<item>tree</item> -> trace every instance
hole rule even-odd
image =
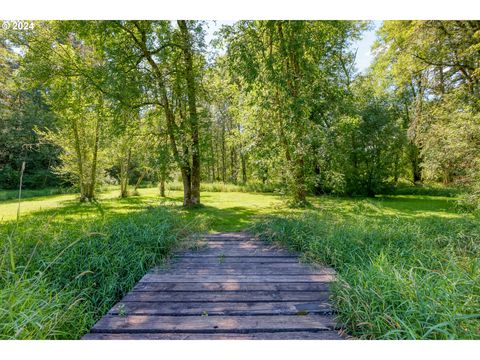
[[[382,69],[384,76],[390,78],[398,94],[402,94],[405,101],[405,111],[409,120],[408,132],[411,143],[409,150],[414,181],[420,180],[420,166],[423,170],[423,174],[430,179],[442,179],[446,185],[456,177],[465,179],[465,174],[470,174],[469,181],[474,181],[473,172],[469,170],[479,157],[473,149],[477,148],[478,129],[475,124],[480,108],[479,96],[480,86],[479,78],[480,74],[480,21],[429,21],[385,21],[379,32],[377,47],[379,52],[376,61],[376,67]]]
[[[55,167],[56,172],[67,177],[73,183],[78,185],[80,192],[80,201],[91,201],[95,199],[95,192],[99,178],[103,175],[109,163],[105,151],[104,127],[109,117],[108,110],[101,95],[97,94],[80,82],[74,83],[70,78],[67,83],[64,79],[58,79],[51,85],[49,102],[58,119],[56,129],[35,130],[44,141],[55,144],[62,149],[60,156],[61,164]]]
[[[391,176],[395,176],[395,170],[399,165],[399,159],[406,143],[406,133],[402,126],[402,121],[401,117],[387,93],[375,88],[372,77],[366,76],[355,79],[353,87],[355,102],[355,113],[349,116],[344,116],[334,127],[336,148],[335,162],[337,167],[336,172],[342,174],[346,193],[349,194],[373,196],[381,191]]]
[[[23,75],[21,69],[21,56],[7,37],[1,36],[0,41],[0,81],[2,85],[0,92],[0,188],[17,188],[22,161],[26,161],[26,166],[23,179],[24,187],[31,188],[60,185],[59,178],[50,170],[50,166],[55,166],[58,161],[58,148],[53,145],[41,146],[39,138],[33,130],[35,126],[43,129],[50,126],[55,122],[55,118],[42,96],[43,86],[39,85],[31,86],[28,81]]]
[[[178,21],[179,29],[174,29],[169,21],[133,21],[115,23],[124,33],[124,39],[128,42],[133,51],[130,55],[134,58],[138,67],[147,66],[154,82],[148,92],[151,97],[150,102],[163,108],[172,154],[181,172],[184,189],[184,207],[200,204],[200,166],[199,127],[196,100],[196,83],[201,63],[201,55],[195,56],[195,49],[202,47],[202,32],[201,23]],[[188,108],[188,117],[183,109]],[[114,32],[114,36],[119,36],[118,32]]]
[[[338,92],[342,83],[340,79],[349,60],[348,41],[353,38],[360,28],[356,22],[314,21],[240,21],[235,26],[224,28],[224,34],[228,48],[227,54],[234,72],[239,75],[246,84],[245,90],[255,94],[256,101],[268,114],[266,118],[259,118],[260,126],[273,127],[278,139],[278,146],[282,149],[287,182],[295,204],[304,206],[309,185],[308,180],[312,171],[309,161],[309,147],[312,141],[310,129],[316,118],[324,116],[328,111],[329,105],[326,101],[330,94]]]

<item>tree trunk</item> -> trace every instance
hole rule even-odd
[[[235,148],[233,145],[231,148],[231,180],[235,185],[237,182],[237,178],[238,168],[236,158],[236,153]]]
[[[188,169],[181,169],[184,192],[184,199],[183,206],[188,207],[194,204],[192,200],[192,196],[191,177]]]
[[[241,156],[242,176],[242,180],[243,184],[246,184],[247,182],[246,162],[246,156],[243,154],[239,155]]]
[[[129,169],[131,154],[131,149],[128,149],[127,155],[126,159],[122,159],[123,161],[121,162],[120,171],[120,184],[121,188],[120,191],[121,193],[119,197],[124,198],[128,196],[129,174]]]
[[[223,124],[222,127],[222,150],[222,182],[225,183],[226,181],[226,155],[225,136],[225,128]]]
[[[295,172],[295,180],[296,182],[294,186],[295,187],[294,192],[294,203],[301,206],[305,205],[307,201],[306,200],[307,190],[305,181],[304,160],[302,156],[298,155],[297,154],[297,158],[295,162],[296,167]]]
[[[216,175],[215,180],[218,181],[220,180],[220,166],[218,152],[218,143],[219,142],[215,141],[215,157]]]
[[[410,148],[409,154],[410,156],[410,161],[412,172],[413,183],[415,184],[421,182],[422,180],[421,171],[420,160],[420,156],[418,147],[412,142],[409,144]]]
[[[450,184],[453,180],[453,176],[452,172],[449,168],[445,168],[443,171],[443,184],[446,186]]]
[[[212,182],[214,182],[216,178],[216,168],[215,170],[216,163],[215,159],[216,159],[215,149],[213,144],[213,140],[212,137],[210,142],[211,158],[211,168],[212,172],[211,174],[212,178]]]
[[[98,149],[100,134],[100,119],[97,118],[96,123],[95,132],[94,147],[93,152],[91,169],[88,191],[86,194],[86,200],[91,201],[95,199],[96,176],[97,164],[98,153]]]
[[[178,20],[177,22],[180,29],[183,40],[183,52],[185,64],[185,76],[186,80],[190,129],[191,133],[192,147],[191,178],[191,199],[190,201],[191,205],[200,204],[200,157],[199,134],[198,118],[196,104],[196,88],[193,65],[193,61],[192,40],[185,20]]]
[[[134,192],[137,192],[138,188],[140,185],[148,170],[146,169],[144,169],[141,174],[137,180],[137,182],[135,184],[134,188]]]
[[[160,180],[160,187],[159,185],[160,195],[161,197],[165,197],[166,196],[165,193],[165,178],[162,176]]]
[[[78,125],[76,119],[72,119],[72,124],[75,142],[75,150],[77,154],[77,164],[79,175],[80,200],[82,202],[86,201],[85,193],[84,176],[83,164],[83,160],[80,142],[80,137],[78,131]]]

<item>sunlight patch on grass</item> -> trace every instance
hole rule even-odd
[[[95,203],[78,203],[76,195],[68,194],[37,197],[24,200],[21,205],[21,216],[46,213],[54,215],[60,215],[73,219],[94,217],[105,213],[114,214],[122,214],[144,210],[145,208],[163,205],[178,208],[183,217],[192,218],[199,216],[205,218],[209,224],[209,231],[232,231],[245,229],[257,216],[269,214],[289,214],[302,213],[303,209],[291,209],[286,206],[281,196],[271,193],[221,192],[201,192],[202,207],[197,209],[182,209],[183,192],[176,190],[167,190],[167,198],[161,198],[156,187],[138,189],[138,195],[120,199],[118,189],[109,189],[98,196],[99,201]],[[365,216],[378,219],[394,217],[409,218],[435,217],[449,219],[459,218],[472,215],[456,212],[455,198],[445,197],[414,195],[398,195],[394,196],[379,196],[375,198],[345,198],[329,196],[309,197],[313,209],[326,214],[330,213],[347,217]],[[0,221],[15,220],[17,209],[17,203],[13,200],[0,201]]]

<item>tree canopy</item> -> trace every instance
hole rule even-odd
[[[140,185],[142,181],[158,182],[163,196],[166,182],[179,179],[183,185],[185,206],[200,205],[200,182],[222,182],[267,184],[288,195],[292,205],[304,206],[308,195],[325,193],[374,196],[403,179],[416,183],[429,180],[463,184],[473,189],[479,186],[480,104],[480,21],[385,21],[377,33],[374,61],[367,71],[360,73],[355,67],[355,50],[353,44],[370,25],[366,21],[239,21],[218,31],[212,45],[205,42],[207,21],[173,21],[36,21],[33,27],[20,31],[1,31],[0,45],[0,188],[17,187],[21,163],[26,160],[25,186],[36,187],[67,184],[76,188],[82,201],[94,201],[99,184],[120,183],[121,196],[128,196],[130,184]]]

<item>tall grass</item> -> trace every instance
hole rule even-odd
[[[300,214],[281,216],[270,216],[255,224],[253,229],[261,238],[271,241],[276,241],[304,254],[310,261],[333,266],[339,275],[333,290],[333,299],[338,313],[339,321],[345,325],[348,332],[355,337],[370,339],[480,339],[480,225],[478,220],[461,218],[447,220],[433,217],[416,219],[393,217],[380,219],[370,216],[368,207],[357,206],[357,213],[352,217],[340,216],[333,212],[310,211]]]
[[[42,197],[61,194],[74,193],[76,189],[58,188],[45,188],[41,189],[22,189],[22,198],[25,199],[27,198]],[[0,190],[0,201],[3,201],[15,199],[18,197],[18,189],[16,190]]]
[[[276,192],[281,186],[277,184],[255,182],[243,184],[233,184],[229,183],[217,182],[210,183],[202,182],[200,186],[202,192],[259,192],[263,193]],[[171,182],[166,184],[166,189],[169,190],[179,191],[183,191],[183,184],[180,182]]]
[[[162,262],[180,242],[202,226],[200,220],[187,220],[172,209],[160,207],[130,214],[83,219],[64,219],[60,216],[38,215],[21,220],[15,234],[15,269],[11,268],[6,260],[9,244],[4,240],[14,224],[9,222],[0,229],[0,236],[3,256],[0,260],[0,339],[78,339],[152,267]]]
[[[393,186],[385,189],[383,194],[394,195],[410,195],[433,196],[455,197],[467,191],[466,187],[458,186],[446,186],[440,183],[429,183],[417,184],[413,185],[408,182],[402,181]]]

